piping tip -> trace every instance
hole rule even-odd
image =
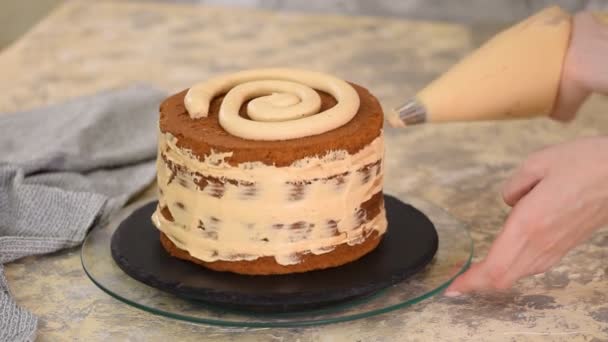
[[[387,116],[387,120],[391,126],[396,128],[409,126],[410,125],[421,124],[427,122],[427,114],[426,109],[416,98],[412,98],[400,106],[391,111],[391,113]]]

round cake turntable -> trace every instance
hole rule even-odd
[[[384,196],[389,228],[383,240],[373,252],[356,261],[340,267],[298,274],[266,276],[251,276],[212,271],[197,265],[171,257],[160,245],[158,232],[149,219],[156,206],[156,201],[126,209],[123,217],[115,224],[91,231],[83,245],[81,255],[84,270],[93,282],[110,295],[126,303],[152,313],[186,321],[228,326],[269,327],[301,326],[346,321],[375,315],[411,305],[440,292],[459,274],[468,267],[472,254],[472,242],[464,226],[439,208],[417,199],[409,205],[392,196]]]

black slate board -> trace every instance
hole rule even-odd
[[[404,280],[420,270],[431,261],[438,247],[438,236],[433,224],[423,213],[391,196],[385,195],[385,204],[388,222],[388,230],[383,240],[373,252],[354,262],[335,268],[298,274],[267,276],[250,276],[209,270],[195,264],[171,257],[160,244],[158,231],[153,225],[150,218],[158,203],[150,203],[138,209],[122,222],[112,236],[111,247],[112,256],[120,268],[130,276],[143,283],[183,298],[197,300],[219,307],[257,312],[286,312],[316,309],[366,296]]]

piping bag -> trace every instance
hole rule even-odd
[[[432,82],[404,104],[387,115],[387,120],[393,127],[403,127],[416,124],[464,121],[521,119],[549,115],[556,100],[561,78],[562,68],[569,43],[572,27],[572,16],[557,6],[550,6],[499,33]]]

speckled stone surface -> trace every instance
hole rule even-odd
[[[595,9],[608,8],[608,3],[604,0],[494,0],[490,1],[480,0],[398,0],[376,0],[372,1],[366,0],[308,0],[304,1],[298,0],[171,0],[181,2],[196,2],[204,4],[211,4],[254,7],[277,10],[296,10],[300,11],[344,13],[356,15],[369,15],[414,18],[426,18],[436,20],[454,20],[462,22],[481,21],[498,21],[505,22],[519,20],[548,5],[556,4],[572,11],[580,10],[584,8],[590,8]]]
[[[152,3],[92,2],[70,2],[62,6],[18,42],[0,54],[0,112],[29,108],[137,80],[149,82],[173,92],[216,73],[250,67],[286,65],[323,70],[367,86],[387,108],[395,105],[473,48],[479,34],[469,27],[430,22],[401,21],[393,19],[290,14]],[[538,339],[608,341],[608,231],[603,230],[574,251],[549,273],[522,280],[510,293],[454,299],[436,297],[404,310],[352,322],[299,329],[238,329],[189,324],[155,316],[130,307],[103,293],[83,274],[77,249],[42,257],[24,259],[6,266],[7,279],[18,302],[39,316],[39,341],[96,340],[263,341],[355,341],[502,340],[525,341]],[[595,97],[587,104],[576,122],[567,126],[541,119],[523,122],[483,123],[420,127],[387,131],[387,192],[425,199],[447,210],[469,227],[476,245],[476,257],[483,257],[509,211],[499,196],[500,184],[527,154],[544,146],[582,136],[608,133],[608,99]]]

